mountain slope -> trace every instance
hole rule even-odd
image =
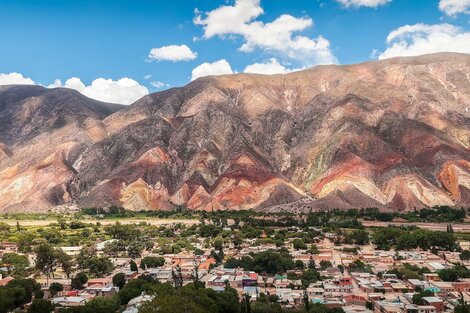
[[[44,211],[51,207],[72,201],[67,191],[68,185],[77,173],[70,164],[71,160],[79,156],[85,148],[105,138],[107,134],[102,120],[109,115],[118,111],[123,106],[100,102],[88,98],[73,90],[60,88],[52,89],[36,86],[14,85],[10,86],[0,86],[0,207],[4,210]]]
[[[22,124],[21,114],[14,114],[18,121],[12,130],[0,129],[0,190],[0,196],[8,190],[21,190],[23,198],[2,198],[0,205],[6,210],[17,209],[32,198],[48,199],[43,206],[70,203],[86,206],[122,205],[129,209],[170,209],[175,205],[184,205],[196,210],[233,209],[303,209],[365,207],[373,206],[389,210],[410,209],[439,205],[470,205],[470,55],[445,53],[409,58],[399,58],[345,66],[322,66],[285,75],[266,75],[241,74],[201,78],[185,86],[146,96],[130,106],[111,114],[86,106],[79,113],[53,111],[54,118],[64,121],[58,131],[47,113],[38,131],[36,122]],[[57,164],[47,177],[60,187],[48,188],[49,192],[28,193],[18,181],[18,164],[11,160],[19,153],[28,165],[22,168],[44,168],[44,158],[29,156],[27,151],[45,137],[64,143],[48,155],[48,164]],[[51,110],[49,101],[37,105],[50,108],[38,110]],[[28,97],[38,97],[35,90],[29,90]],[[83,122],[71,113],[86,116]],[[4,185],[2,175],[9,178],[10,183]],[[0,91],[0,109],[4,97]],[[18,96],[17,102],[26,102]],[[75,131],[62,131],[70,127]]]

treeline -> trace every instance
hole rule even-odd
[[[379,250],[390,250],[393,246],[397,250],[410,250],[420,248],[423,250],[429,250],[434,251],[441,250],[452,251],[459,250],[459,247],[453,234],[449,232],[442,232],[419,229],[408,230],[393,226],[382,228],[376,230],[373,235],[373,240]]]
[[[113,206],[106,208],[82,208],[76,217],[80,217],[86,215],[92,216],[117,217],[121,218],[142,216],[149,217],[167,218],[174,217],[196,218],[211,219],[236,219],[256,226],[279,227],[289,227],[296,226],[300,227],[306,224],[312,226],[326,227],[359,228],[357,219],[387,222],[391,221],[395,218],[400,218],[412,222],[436,222],[440,223],[463,222],[469,211],[469,208],[454,208],[447,206],[438,206],[431,208],[424,208],[405,213],[399,212],[383,212],[376,208],[371,208],[340,210],[336,209],[317,212],[313,212],[309,219],[309,214],[305,214],[303,218],[288,212],[270,213],[269,216],[264,213],[247,210],[241,211],[230,211],[230,210],[210,212],[196,212],[183,206],[177,206],[171,211],[128,211],[121,207]]]

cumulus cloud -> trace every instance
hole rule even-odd
[[[201,64],[192,70],[192,74],[191,81],[192,81],[198,78],[211,75],[217,75],[230,74],[234,73],[230,65],[225,59],[222,59],[212,63],[205,63]]]
[[[51,84],[45,86],[48,88],[55,88],[62,87],[76,90],[88,97],[98,100],[107,102],[123,104],[130,104],[149,93],[148,89],[144,86],[140,85],[137,81],[126,77],[115,81],[111,79],[97,78],[89,86],[85,85],[78,77],[72,77],[63,84],[61,80],[57,79]],[[40,85],[30,78],[26,77],[19,73],[14,72],[8,74],[0,73],[0,85],[21,84],[36,85]]]
[[[378,55],[379,60],[398,56],[412,56],[440,52],[451,52],[470,53],[470,32],[466,32],[459,28],[450,24],[442,24],[430,25],[420,23],[413,25],[409,25],[403,26],[393,31],[388,35],[387,40],[388,48]]]
[[[0,73],[0,85],[10,85],[15,84],[32,85],[36,83],[30,78],[26,77],[25,77],[21,74],[16,72],[13,72],[9,73]]]
[[[278,54],[284,57],[299,61],[306,65],[326,64],[337,63],[337,59],[330,50],[330,42],[321,35],[314,39],[304,36],[296,34],[312,26],[314,21],[309,17],[305,17],[297,18],[287,14],[281,15],[271,22],[267,23],[262,22],[256,19],[264,12],[259,0],[236,0],[234,5],[226,5],[205,13],[202,13],[196,10],[196,15],[194,19],[194,23],[203,27],[204,31],[203,39],[208,39],[216,36],[223,38],[234,36],[239,36],[243,38],[244,42],[240,49],[242,52],[250,52],[257,48],[261,49],[268,52]]]
[[[287,73],[293,71],[283,66],[285,65],[280,64],[278,60],[274,58],[272,58],[262,63],[255,63],[247,66],[244,70],[245,73],[252,73],[269,75],[274,74],[282,74]]]
[[[449,16],[453,16],[455,15],[464,13],[465,14],[470,14],[470,0],[440,0],[439,5],[439,9],[447,15]]]
[[[67,80],[66,80],[64,85],[60,80],[57,80],[52,84],[48,86],[49,88],[58,87],[63,87],[77,90],[78,91],[86,96],[100,101],[123,104],[127,105],[132,103],[149,93],[148,89],[144,86],[141,85],[136,81],[127,77],[116,80],[100,78],[96,79],[88,86],[83,83],[80,78],[73,77]]]
[[[393,0],[335,0],[344,6],[345,7],[354,7],[358,8],[359,7],[363,7],[376,8],[376,7],[390,3]]]
[[[150,84],[154,87],[158,89],[165,87],[169,87],[170,85],[166,83],[159,81],[152,81]]]
[[[148,56],[148,60],[153,61],[173,61],[171,62],[188,61],[193,60],[197,58],[197,53],[193,52],[188,46],[183,44],[184,45],[174,45],[164,46],[157,48],[152,48]]]

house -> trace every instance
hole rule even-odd
[[[88,300],[86,297],[76,296],[66,296],[64,297],[56,297],[51,300],[52,304],[64,307],[84,306]]]
[[[460,292],[470,292],[470,280],[464,280],[466,281],[453,282],[452,284],[454,288],[455,291]]]
[[[444,304],[443,300],[437,297],[423,297],[422,299],[424,304],[427,305],[435,307],[437,313],[442,312],[444,309]]]
[[[117,293],[117,291],[116,287],[102,286],[93,285],[85,288],[85,290],[86,292],[95,296],[111,296]]]
[[[66,254],[70,256],[75,256],[79,254],[82,248],[81,246],[67,246],[65,247],[61,247],[62,251]]]
[[[139,309],[142,305],[142,304],[146,302],[151,301],[154,299],[154,296],[142,294],[142,295],[139,296],[130,300],[127,305],[125,311],[124,309],[123,313],[138,313]]]
[[[18,253],[18,246],[16,243],[10,242],[0,242],[0,257],[8,253]]]
[[[440,280],[440,279],[437,273],[424,273],[423,275],[424,279],[430,282],[435,282]]]
[[[6,277],[2,279],[0,279],[0,286],[4,286],[8,284],[10,281],[14,280],[14,278],[9,276],[7,277]]]
[[[112,277],[106,277],[102,278],[90,278],[87,283],[87,286],[104,287],[111,287],[113,286]]]

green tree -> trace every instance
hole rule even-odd
[[[323,271],[324,270],[328,268],[332,267],[332,263],[330,261],[326,260],[322,260],[321,262],[320,260],[320,267]]]
[[[114,275],[112,279],[113,285],[119,288],[120,289],[122,289],[126,283],[126,277],[124,273],[118,273]]]
[[[51,245],[45,243],[39,245],[34,251],[36,256],[35,267],[44,274],[48,277],[54,273],[57,263],[56,254],[54,250]]]
[[[63,285],[57,282],[54,282],[50,284],[49,289],[51,295],[54,296],[56,295],[64,289]]]
[[[143,269],[150,268],[154,268],[163,266],[165,263],[165,259],[162,257],[157,257],[147,256],[142,259],[140,266]]]
[[[359,245],[364,245],[369,243],[369,233],[365,230],[361,229],[357,229],[348,234],[347,237],[347,241],[349,241],[351,243]]]
[[[2,263],[4,264],[8,264],[13,267],[14,271],[19,271],[23,270],[29,266],[30,264],[28,259],[26,256],[17,254],[15,253],[8,253],[3,255],[2,259]]]
[[[120,306],[120,302],[118,297],[116,296],[112,296],[108,297],[96,297],[94,298],[85,305],[86,312],[93,313],[104,313],[117,312]]]
[[[461,252],[459,256],[462,261],[466,261],[470,260],[470,250],[465,250]]]
[[[138,272],[138,267],[136,263],[132,260],[130,262],[130,270],[136,272]]]
[[[92,275],[96,277],[102,277],[108,274],[112,271],[114,267],[111,261],[108,257],[102,256],[103,257],[95,256],[89,260],[88,265],[88,272]]]
[[[302,239],[296,238],[295,240],[294,238],[293,245],[294,249],[299,250],[303,250],[307,249],[307,247],[305,243]]]
[[[88,276],[83,272],[79,272],[74,278],[73,276],[71,283],[72,289],[79,289],[79,290],[84,288],[84,283],[85,285],[88,281]]]
[[[28,309],[28,313],[51,313],[54,309],[54,308],[50,301],[43,299],[36,299],[35,298]]]
[[[55,258],[57,263],[59,264],[66,275],[67,278],[71,278],[70,277],[73,267],[73,258],[65,253],[64,251],[60,249],[56,249],[55,252]]]

